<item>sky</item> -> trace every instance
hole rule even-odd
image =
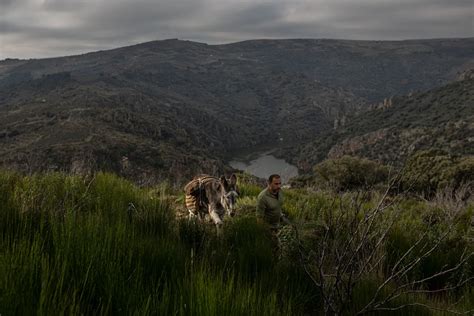
[[[252,39],[307,38],[322,38],[376,40],[393,40],[435,38],[474,37],[474,0],[275,0],[271,1],[247,0],[36,0],[0,0],[0,59],[11,58],[38,58],[71,55],[131,45],[149,41],[175,38],[213,44],[220,44]]]

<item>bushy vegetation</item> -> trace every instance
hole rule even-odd
[[[458,311],[468,311],[474,308],[473,284],[466,280],[473,276],[474,261],[466,259],[472,252],[470,219],[474,210],[472,204],[464,203],[454,212],[421,200],[392,198],[390,203],[379,192],[334,194],[330,192],[302,189],[286,190],[285,208],[298,231],[296,246],[290,257],[281,256],[274,237],[264,225],[254,218],[254,208],[259,185],[240,181],[239,214],[231,219],[226,219],[223,235],[217,236],[214,225],[192,222],[175,215],[182,207],[181,189],[174,189],[165,184],[150,188],[140,188],[125,180],[109,174],[100,173],[90,178],[55,173],[31,176],[25,176],[10,172],[0,172],[0,315],[32,314],[131,314],[190,315],[295,315],[333,313],[329,306],[341,305],[340,313],[351,315],[363,310],[376,295],[376,303],[390,298],[390,293],[404,283],[404,278],[395,278],[378,290],[399,260],[419,239],[418,232],[427,232],[423,240],[406,255],[402,263],[407,264],[424,254],[423,244],[438,246],[402,276],[411,280],[428,278],[441,270],[454,267],[461,261],[459,269],[408,287],[417,293],[402,292],[395,298],[371,310],[383,314],[391,307],[393,314],[432,314],[423,304],[442,309],[452,305]],[[350,294],[339,299],[327,300],[331,289],[339,289],[332,275],[344,248],[361,249],[353,254],[353,266],[361,268],[360,278],[354,278]],[[370,228],[364,221],[364,216],[382,208]],[[433,294],[420,291],[445,289],[448,285],[454,289]],[[368,259],[374,270],[362,269],[361,263]],[[363,240],[365,227],[370,238],[358,245],[354,242]],[[342,274],[341,284],[346,284],[348,274]],[[320,261],[322,248],[326,254]],[[456,287],[460,280],[467,281]]]
[[[442,151],[436,150],[429,150],[427,151],[421,151],[410,157],[407,162],[405,167],[402,171],[402,184],[405,190],[408,190],[429,195],[433,195],[436,191],[448,188],[455,190],[464,185],[471,185],[474,181],[474,158],[469,156],[467,157],[453,157]]]
[[[450,191],[454,195],[463,195],[463,199],[469,198],[474,186],[474,156],[452,156],[441,150],[418,151],[407,159],[403,167],[389,167],[378,162],[354,156],[345,156],[334,159],[327,159],[313,167],[313,173],[308,173],[292,179],[292,187],[310,187],[341,192],[347,191],[379,189],[389,181],[397,181],[397,190],[431,198],[438,192],[445,192]]]
[[[386,181],[389,173],[389,168],[377,162],[362,158],[347,156],[337,159],[328,159],[315,166],[316,180],[315,179],[316,184],[323,185],[339,191],[346,190],[351,190],[361,188],[370,188],[377,184]]]

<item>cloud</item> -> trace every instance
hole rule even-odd
[[[191,0],[134,0],[0,0],[0,59],[8,57],[31,58],[75,54],[127,45],[156,39],[179,38],[211,43],[223,43],[256,38],[315,38],[386,39],[432,38],[439,37],[474,37],[474,2],[470,0],[358,0],[272,0]]]

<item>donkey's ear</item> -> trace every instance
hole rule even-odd
[[[237,182],[237,178],[235,174],[232,174],[230,178],[230,186],[235,186]]]
[[[223,185],[225,190],[228,190],[229,185],[225,177],[226,176],[221,176],[220,179],[221,184]]]

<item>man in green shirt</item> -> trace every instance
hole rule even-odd
[[[270,225],[271,230],[278,230],[280,227],[280,220],[282,220],[289,225],[288,219],[282,214],[283,195],[281,191],[281,177],[277,174],[272,174],[268,179],[268,186],[264,190],[259,193],[257,200],[257,217],[265,222]]]

